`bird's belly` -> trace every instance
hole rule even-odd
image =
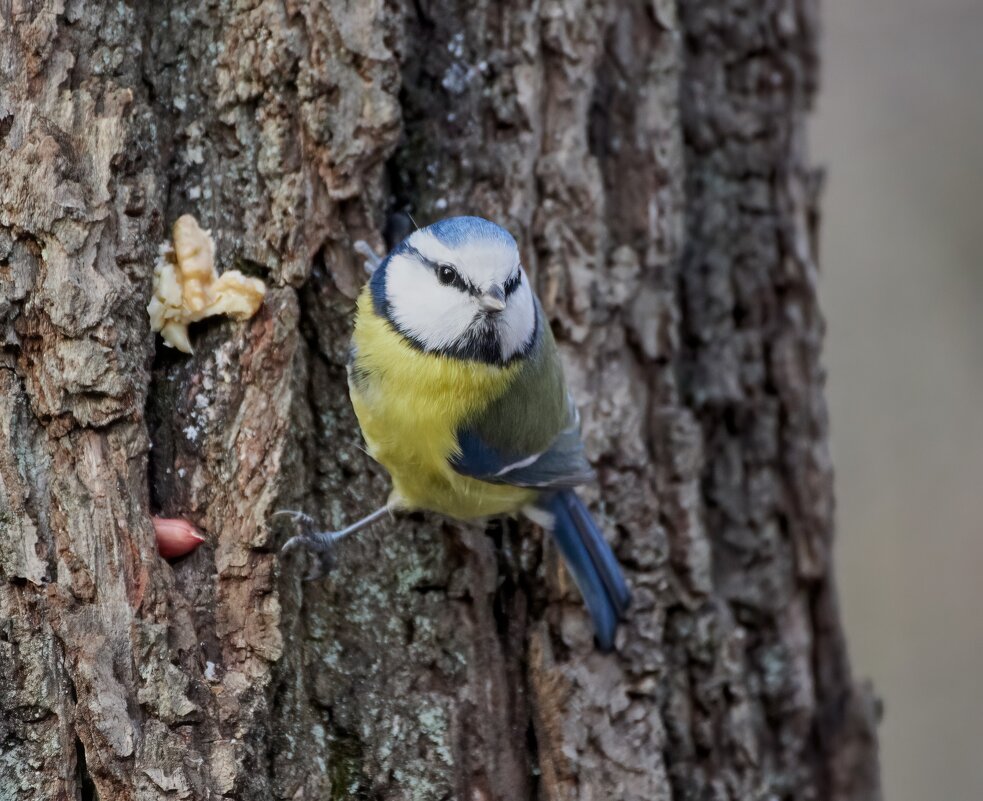
[[[511,378],[508,368],[442,358],[410,348],[378,316],[360,311],[353,339],[355,354],[350,370],[349,393],[371,456],[389,470],[394,486],[392,501],[401,508],[433,510],[462,520],[515,512],[535,498],[536,492],[525,488],[484,482],[457,473],[448,462],[458,449],[457,432],[462,422],[487,405],[507,387]]]
[[[435,399],[387,392],[384,387],[357,387],[352,385],[351,397],[370,455],[387,469],[393,481],[393,504],[399,508],[432,510],[459,519],[469,519],[515,512],[535,498],[535,492],[524,488],[485,482],[456,473],[449,462],[456,446],[456,427],[451,420],[453,403],[434,403]],[[444,414],[433,413],[440,406],[446,410]]]

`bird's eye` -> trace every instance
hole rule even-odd
[[[453,267],[446,265],[439,265],[437,271],[437,276],[440,283],[444,285],[450,285],[454,283],[457,277],[457,272]]]

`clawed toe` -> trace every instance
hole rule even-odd
[[[304,577],[304,581],[312,581],[323,577],[329,573],[334,566],[334,557],[332,543],[332,532],[320,532],[316,530],[316,521],[309,515],[301,511],[289,510],[279,510],[273,516],[289,516],[291,520],[300,529],[300,533],[296,534],[288,539],[281,549],[282,555],[303,550],[307,552],[312,556],[311,565]]]
[[[316,522],[313,517],[302,511],[296,510],[287,510],[279,510],[273,513],[272,517],[286,516],[290,517],[291,521],[300,528],[303,534],[311,534],[316,528]]]
[[[299,534],[292,537],[283,545],[281,552],[285,554],[302,550],[310,554],[312,558],[312,564],[304,577],[304,581],[312,581],[324,577],[333,569],[335,563],[334,556],[334,550],[330,541],[330,531],[312,534]]]
[[[353,245],[354,251],[365,258],[364,267],[366,272],[370,275],[374,273],[381,263],[382,259],[365,240],[357,240]]]

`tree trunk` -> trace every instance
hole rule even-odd
[[[851,680],[832,578],[833,497],[824,400],[815,249],[819,176],[808,164],[803,131],[817,76],[815,0],[668,1],[494,0],[109,3],[0,0],[0,671],[0,796],[4,799],[458,799],[462,800],[879,799],[874,701]],[[303,508],[334,528],[381,504],[389,479],[362,451],[343,370],[355,296],[364,276],[352,243],[398,237],[404,210],[422,224],[452,213],[482,213],[512,230],[556,332],[600,482],[585,493],[631,578],[635,605],[612,656],[596,652],[585,612],[551,545],[535,527],[506,522],[483,529],[420,515],[380,525],[338,546],[336,569],[323,582],[301,583],[299,564],[277,556],[288,529],[272,512]],[[260,314],[244,324],[215,318],[192,329],[193,357],[166,350],[150,331],[147,312],[154,258],[178,215],[191,212],[215,235],[220,265],[263,278],[270,289]],[[188,518],[206,533],[207,545],[172,565],[156,554],[151,515]]]

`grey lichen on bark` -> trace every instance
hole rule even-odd
[[[807,0],[708,3],[450,0],[220,3],[0,3],[0,671],[0,797],[17,799],[108,798],[638,799],[755,798],[877,799],[875,703],[850,677],[831,576],[832,493],[820,359],[822,324],[815,294],[818,175],[808,163],[803,130],[817,79],[815,3]],[[335,571],[323,583],[301,584],[298,567],[278,558],[274,509],[304,508],[336,527],[382,502],[388,480],[363,452],[345,386],[346,341],[363,267],[352,243],[363,238],[381,249],[405,210],[421,224],[451,213],[483,213],[513,230],[558,338],[599,482],[584,492],[630,574],[635,602],[614,656],[597,653],[576,591],[538,530],[504,521],[485,530],[420,516],[377,527],[340,547]],[[214,232],[221,266],[264,278],[271,291],[255,319],[198,323],[191,358],[155,345],[146,314],[153,264],[170,222],[188,211]],[[170,566],[155,555],[150,514],[187,517],[209,538],[192,556]]]

